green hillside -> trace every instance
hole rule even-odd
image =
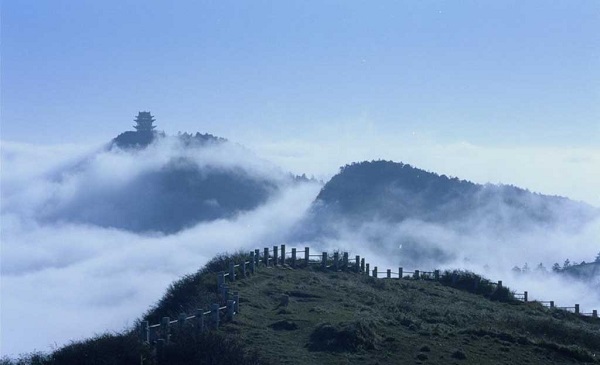
[[[232,364],[524,364],[600,363],[600,320],[544,307],[538,303],[524,303],[516,300],[507,288],[499,288],[471,273],[457,272],[454,281],[450,272],[442,273],[440,280],[390,279],[375,278],[350,271],[323,270],[318,263],[307,268],[285,266],[269,267],[260,266],[253,275],[227,283],[230,291],[238,291],[240,295],[240,310],[231,321],[224,321],[218,329],[197,336],[192,319],[180,330],[173,324],[171,343],[164,348],[162,361],[158,361],[154,346],[139,343],[136,331],[123,334],[102,336],[57,350],[53,355],[37,357],[40,364]],[[217,272],[228,269],[228,257],[217,257],[196,274],[187,276],[172,285],[159,303],[143,317],[153,324],[165,316],[176,318],[181,312],[194,313],[196,308],[206,308],[217,299]],[[249,260],[246,255],[235,255],[234,261]],[[472,284],[476,280],[480,283],[475,291]]]

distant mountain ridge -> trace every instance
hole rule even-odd
[[[398,222],[408,219],[417,219],[428,222],[445,223],[458,223],[476,220],[484,215],[492,218],[500,226],[521,227],[525,224],[550,225],[559,224],[567,215],[570,222],[586,220],[598,214],[598,210],[586,204],[572,201],[567,198],[537,194],[514,186],[486,184],[482,185],[425,171],[406,164],[387,161],[366,161],[347,165],[325,185],[315,200],[315,213],[322,215],[336,214],[351,220],[371,220],[376,219],[392,222]]]
[[[120,134],[110,142],[109,148],[114,148],[116,147],[126,149],[145,148],[158,138],[164,137],[166,136],[164,132],[149,131],[127,131]],[[186,146],[201,146],[210,143],[225,143],[229,141],[225,138],[217,137],[209,133],[201,134],[198,132],[195,134],[190,134],[186,132],[177,136],[182,143]]]
[[[141,167],[130,180],[111,182],[106,186],[82,187],[65,201],[58,201],[48,205],[42,215],[42,220],[76,222],[137,232],[158,232],[172,234],[202,222],[233,217],[237,214],[257,208],[280,189],[283,180],[295,181],[292,175],[271,176],[265,173],[258,173],[242,162],[222,163],[228,159],[234,159],[231,152],[236,151],[248,161],[256,161],[248,151],[240,152],[241,146],[235,145],[225,139],[208,134],[191,134],[185,133],[170,137],[161,132],[151,131],[127,131],[114,138],[99,155],[115,153],[135,164],[139,160],[141,165],[151,165],[150,169]],[[70,169],[60,173],[61,179],[80,175],[94,169],[92,165],[98,154]],[[197,158],[210,159],[202,165],[198,165]],[[164,163],[153,162],[167,159]]]
[[[572,265],[560,271],[562,274],[574,277],[584,282],[587,282],[597,286],[596,287],[600,290],[600,261],[595,261],[595,262]]]

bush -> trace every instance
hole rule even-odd
[[[185,334],[169,345],[165,347],[162,355],[162,359],[157,359],[159,364],[180,365],[198,364],[227,365],[231,364],[250,365],[265,364],[264,360],[259,358],[257,352],[247,352],[241,342],[236,338],[228,337],[223,334],[212,331],[199,336],[194,336],[191,334]]]
[[[503,286],[499,287],[494,283],[483,277],[472,272],[460,270],[452,270],[454,271],[445,270],[440,277],[440,283],[457,289],[484,296],[489,299],[502,302],[515,302],[516,300],[513,294],[508,287]]]
[[[308,346],[311,351],[320,351],[343,352],[345,351],[354,352],[361,350],[371,350],[375,349],[376,344],[378,337],[372,328],[374,326],[367,324],[362,321],[355,321],[350,323],[341,323],[336,326],[329,323],[323,323],[317,326],[310,336],[310,342]]]
[[[250,255],[240,252],[231,255],[225,254],[218,255],[213,258],[201,269],[198,272],[184,276],[170,285],[163,296],[156,305],[147,312],[143,317],[153,323],[157,323],[164,317],[176,318],[182,312],[193,314],[197,308],[204,308],[208,309],[212,303],[218,302],[217,291],[217,273],[229,270],[229,263],[232,259],[236,264],[244,261],[248,261]]]

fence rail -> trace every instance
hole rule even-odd
[[[370,264],[358,255],[350,259],[348,252],[335,252],[331,256],[327,251],[319,254],[311,254],[309,246],[299,252],[295,247],[288,252],[285,245],[269,247],[265,247],[262,251],[257,248],[249,253],[249,259],[239,263],[229,262],[229,270],[217,273],[217,291],[220,303],[213,303],[210,310],[197,309],[195,315],[180,314],[178,319],[172,320],[168,317],[163,317],[159,324],[151,324],[147,321],[142,321],[139,326],[139,333],[141,341],[151,344],[155,344],[159,349],[170,341],[171,325],[176,325],[180,330],[193,319],[196,332],[201,333],[209,329],[218,329],[221,321],[226,320],[231,321],[235,315],[239,313],[239,292],[230,293],[225,277],[230,282],[235,282],[238,277],[243,279],[253,274],[260,267],[266,267],[289,266],[293,268],[307,267],[311,265],[318,265],[325,270],[346,271],[377,278],[388,279],[441,280],[440,270],[427,271],[415,270],[406,272],[402,266],[396,272],[391,269],[380,271],[376,265],[370,270]],[[580,312],[580,307],[577,303],[572,307],[556,307],[554,301],[533,301],[552,309],[569,311],[579,315],[598,318],[597,310],[584,313]],[[515,299],[525,302],[529,301],[528,290],[521,293],[512,293]],[[458,274],[453,272],[450,280],[452,286],[457,286],[458,280]],[[503,287],[502,281],[488,283],[498,289]],[[473,289],[477,290],[480,281],[475,281]]]

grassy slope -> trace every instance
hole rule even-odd
[[[192,323],[187,324],[183,332],[174,331],[171,345],[166,348],[166,359],[161,364],[347,364],[545,364],[600,363],[600,320],[545,308],[536,303],[506,302],[494,301],[432,281],[400,279],[376,279],[348,272],[321,271],[317,268],[295,269],[287,267],[261,268],[253,276],[230,283],[231,291],[240,291],[240,312],[232,322],[224,323],[219,331],[195,337]],[[143,364],[157,364],[156,355],[148,345],[140,345],[134,332],[107,334],[68,345],[48,355],[32,354],[19,360],[1,359],[0,365],[140,364],[140,353],[146,359]],[[197,273],[186,276],[171,285],[162,300],[143,317],[156,324],[162,316],[177,317],[180,310],[193,314],[195,308],[205,308],[216,299],[216,272],[228,268],[229,256],[217,256]],[[472,288],[469,281],[472,275],[463,273],[458,282],[459,286]],[[483,281],[478,290],[485,294],[486,286]],[[244,255],[236,254],[234,260],[239,263]],[[448,282],[449,275],[442,275],[442,280]]]
[[[600,355],[600,321],[581,317],[558,311],[551,311],[535,303],[504,303],[496,302],[433,282],[391,279],[375,279],[350,273],[282,268],[263,268],[253,277],[232,283],[233,290],[239,290],[242,299],[240,313],[233,322],[225,325],[225,330],[238,336],[249,346],[260,350],[260,355],[274,363],[289,364],[344,364],[348,363],[385,364],[411,363],[434,364],[458,363],[463,364],[538,364],[595,363],[594,353]],[[311,336],[322,343],[328,342],[327,351],[311,340]],[[283,304],[288,297],[289,305]]]

